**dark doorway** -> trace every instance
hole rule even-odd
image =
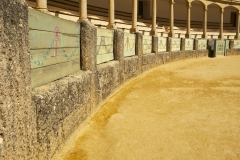
[[[139,14],[142,18],[143,16],[143,1],[138,1],[138,16]]]
[[[235,12],[231,12],[230,23],[235,27],[236,27],[237,15],[237,13]]]

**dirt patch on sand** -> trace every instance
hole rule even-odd
[[[122,90],[110,99],[89,123],[83,132],[79,133],[74,141],[68,143],[61,152],[53,159],[74,160],[78,160],[82,159],[91,160],[137,160],[172,159],[240,159],[240,56],[231,56],[233,57],[204,58],[180,61],[161,66],[145,73],[125,86]]]

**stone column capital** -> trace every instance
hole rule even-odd
[[[174,0],[169,0],[169,3],[173,5],[175,2]]]
[[[222,13],[224,13],[224,8],[220,8],[220,13],[224,14]]]

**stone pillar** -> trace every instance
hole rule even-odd
[[[87,15],[87,0],[79,0],[79,21],[87,21],[88,20]]]
[[[170,6],[170,30],[168,36],[171,37],[175,37],[174,32],[174,2],[175,4],[174,0],[169,0]]]
[[[137,14],[138,4],[138,0],[132,0],[132,28],[130,30],[131,33],[135,33],[138,32],[137,23]]]
[[[122,84],[124,80],[124,32],[120,30],[114,30],[114,48],[113,46],[114,60],[120,61],[119,62],[121,70],[120,68],[119,72],[119,78],[120,84]]]
[[[190,30],[191,24],[190,25],[191,21],[191,2],[187,2],[187,31],[185,37],[187,38],[191,38]]]
[[[158,37],[156,36],[152,36],[152,53],[158,53]]]
[[[36,9],[37,9],[44,12],[48,12],[47,7],[47,0],[36,0]]]
[[[207,38],[207,9],[208,11],[207,6],[204,6],[203,9],[203,18],[204,16],[203,25],[203,31],[202,38],[208,39]]]
[[[136,33],[136,47],[135,45],[136,50],[136,54],[138,57],[138,62],[139,74],[143,73],[142,72],[142,64],[143,50],[143,35],[140,33]]]
[[[88,21],[83,21],[80,23],[81,27],[81,32],[80,36],[81,49],[80,47],[81,53],[80,57],[81,63],[80,61],[81,67],[81,69],[85,71],[89,70],[92,72],[91,77],[91,101],[90,103],[91,107],[88,107],[88,112],[87,110],[88,115],[90,115],[95,111],[96,101],[96,90],[95,92],[96,84],[96,75],[97,65],[96,67],[97,59],[96,55],[97,51],[97,38],[96,40],[97,34],[97,30],[95,26]]]
[[[109,23],[107,27],[107,29],[117,29],[116,25],[115,24],[115,17],[114,19],[115,15],[114,16],[115,13],[115,8],[114,10],[115,6],[114,8],[115,3],[114,5],[114,0],[109,0]]]
[[[33,160],[38,159],[37,138],[37,134],[36,129],[37,125],[36,110],[35,106],[32,106],[31,87],[31,74],[30,65],[31,67],[29,52],[30,52],[29,39],[28,12],[28,6],[24,0],[1,0],[0,3],[0,69],[1,76],[0,81],[0,160],[14,160],[18,159]]]
[[[218,35],[219,39],[223,39],[224,38],[223,33],[223,20],[224,8],[220,8],[220,24],[219,37]]]
[[[172,52],[172,38],[171,37],[167,37],[167,52]]]
[[[152,3],[152,28],[150,33],[151,35],[155,35],[156,36],[157,35],[156,24],[156,15],[157,9],[156,4],[156,0],[153,0]]]
[[[240,19],[240,11],[238,11],[237,14],[237,19],[236,30],[236,34],[235,39],[239,39],[240,38],[239,35]]]
[[[185,38],[181,38],[180,50],[183,51],[185,51]]]

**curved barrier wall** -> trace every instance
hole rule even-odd
[[[102,37],[112,40],[100,45],[98,38],[98,29],[88,22],[76,23],[50,17],[44,13],[36,12],[31,16],[39,15],[31,20],[39,22],[28,23],[28,12],[27,5],[21,0],[1,0],[0,5],[0,22],[1,36],[0,41],[1,51],[1,86],[0,109],[1,113],[0,134],[0,159],[50,159],[55,152],[61,147],[74,130],[84,121],[98,110],[100,106],[116,89],[129,80],[156,66],[177,60],[206,56],[213,51],[220,50],[214,54],[224,53],[224,55],[233,55],[240,54],[239,44],[238,40],[230,41],[214,40],[216,41],[197,39],[191,40],[188,48],[188,40],[184,39],[163,38],[152,36],[143,37],[139,32],[129,38],[129,48],[126,48],[127,44],[124,32],[116,30],[111,30],[111,36],[108,34],[99,36],[101,41]],[[110,59],[98,62],[98,47],[103,48],[104,52],[100,51],[101,55],[108,54],[112,54]],[[47,27],[42,23],[49,19]],[[208,44],[215,44],[211,49]],[[30,15],[35,11],[29,11]]]

